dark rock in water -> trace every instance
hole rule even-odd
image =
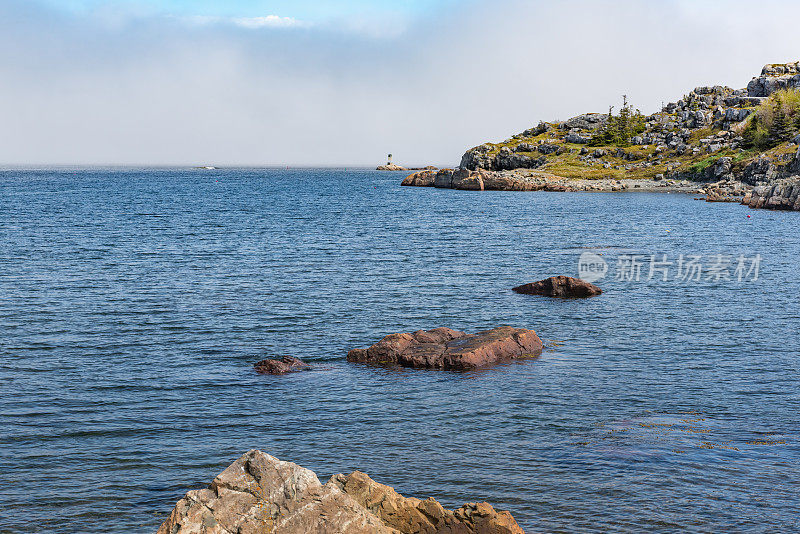
[[[158,534],[254,534],[258,533],[299,534],[525,534],[508,511],[496,511],[488,502],[467,504],[454,511],[445,509],[434,499],[423,500],[403,497],[392,488],[375,482],[366,474],[356,471],[349,475],[336,474],[323,486],[315,473],[293,463],[281,461],[260,451],[253,450],[244,455],[214,479],[209,488],[189,492],[179,501],[167,520],[159,527]]]
[[[293,372],[302,371],[310,369],[310,366],[299,359],[287,356],[285,356],[280,360],[264,360],[259,362],[254,365],[255,370],[260,374],[281,375]]]
[[[552,277],[538,282],[527,284],[513,288],[513,291],[521,294],[538,295],[562,298],[585,298],[600,295],[603,291],[598,287],[584,280],[563,276]]]
[[[506,326],[474,334],[467,334],[447,328],[438,328],[428,331],[419,331],[412,334],[406,333],[392,334],[367,349],[356,349],[349,352],[347,358],[351,362],[382,364],[397,364],[405,367],[453,370],[465,370],[488,366],[509,360],[537,356],[541,353],[543,346],[541,341],[533,330],[519,329]]]

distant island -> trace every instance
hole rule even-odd
[[[407,168],[396,164],[392,162],[393,154],[388,154],[387,164],[383,165],[379,165],[375,170],[382,171],[407,171],[411,170],[416,171],[426,170],[427,171],[433,170],[437,170],[437,167],[433,166],[419,167],[411,167]]]
[[[743,202],[753,207],[800,210],[800,62],[768,65],[741,90],[719,85],[698,87],[677,101],[666,105],[658,112],[645,117],[624,98],[618,112],[582,114],[565,121],[543,122],[502,142],[483,144],[466,151],[457,169],[418,172],[407,177],[403,185],[478,190],[622,191],[627,190],[676,190],[705,195],[705,200]]]

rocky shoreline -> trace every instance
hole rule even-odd
[[[779,180],[771,184],[758,186],[754,188],[743,198],[742,203],[753,208],[760,208],[778,210],[787,210],[800,211],[800,177],[793,177],[787,179]]]
[[[661,179],[657,180],[630,178],[632,179],[571,179],[540,171],[525,169],[510,171],[491,171],[483,170],[473,171],[462,169],[444,169],[437,171],[424,171],[411,174],[402,181],[401,186],[409,186],[481,191],[538,191],[563,192],[674,192],[706,194],[702,184],[686,180]],[[733,188],[739,184],[731,184]]]
[[[466,151],[457,169],[425,170],[408,175],[401,185],[481,191],[626,192],[671,192],[701,195],[709,202],[740,202],[754,208],[800,210],[794,185],[800,178],[800,117],[796,118],[798,126],[783,124],[781,141],[771,142],[767,148],[755,148],[747,137],[752,125],[783,91],[800,91],[800,63],[769,64],[743,89],[715,86],[697,87],[678,101],[665,105],[661,111],[650,116],[632,115],[640,126],[616,145],[602,145],[601,141],[607,137],[609,125],[621,119],[610,114],[591,113],[580,115],[566,121],[544,122],[499,143],[486,143]],[[634,110],[626,103],[623,109],[632,114]]]
[[[314,472],[290,462],[283,461],[257,450],[251,450],[218,475],[207,489],[190,491],[176,505],[167,519],[158,530],[157,534],[408,534],[525,534],[509,512],[496,510],[486,502],[466,504],[454,511],[446,509],[433,498],[424,500],[400,495],[391,487],[376,482],[358,470],[349,475],[337,474],[323,485]]]

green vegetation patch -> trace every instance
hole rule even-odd
[[[756,108],[754,113],[750,117],[747,125],[742,135],[744,139],[744,146],[748,148],[755,148],[761,150],[766,150],[777,146],[794,138],[800,130],[800,91],[793,89],[785,89],[773,93],[769,98]]]

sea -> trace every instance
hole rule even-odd
[[[361,169],[5,168],[0,175],[0,533],[154,533],[186,491],[202,488],[247,450],[256,449],[314,470],[323,482],[333,474],[360,470],[407,496],[433,497],[449,508],[481,500],[511,512],[525,531],[553,533],[795,533],[800,529],[800,213],[753,210],[740,205],[704,203],[687,194],[635,193],[478,192],[400,187],[404,174]],[[469,372],[428,371],[347,363],[346,352],[375,343],[387,334],[444,326],[473,333],[501,325],[535,329],[546,345],[541,357]],[[588,300],[564,300],[516,294],[510,288],[553,275],[591,277],[605,292]],[[312,371],[281,376],[257,375],[253,363],[287,354],[311,363]]]

